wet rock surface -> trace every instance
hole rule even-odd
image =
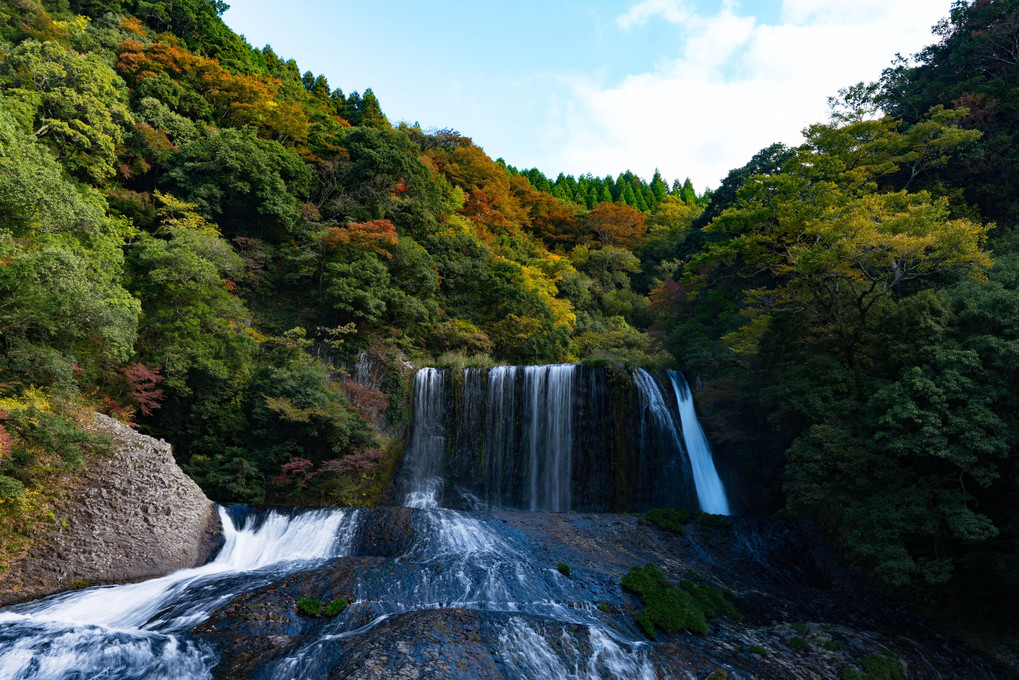
[[[0,578],[0,605],[36,598],[74,586],[114,583],[144,579],[206,562],[214,548],[220,521],[212,503],[175,463],[168,443],[148,437],[105,415],[95,413],[91,427],[114,440],[113,454],[91,458],[55,519],[55,528]]]
[[[842,569],[806,526],[793,522],[747,518],[692,520],[681,535],[666,531],[630,515],[514,513],[476,513],[381,508],[360,510],[350,555],[289,576],[234,600],[191,633],[214,647],[219,657],[215,678],[315,677],[368,679],[397,678],[685,678],[840,679],[867,658],[882,657],[901,669],[903,678],[1012,678],[1016,674],[934,630],[900,605],[868,589],[852,572]],[[656,563],[674,584],[684,579],[727,589],[743,620],[715,619],[708,635],[659,631],[657,641],[647,640],[634,623],[642,604],[618,585],[630,567]],[[297,612],[299,597],[345,598],[352,604],[339,616],[310,618]],[[457,554],[457,538],[446,536],[441,551],[427,541],[461,529],[487,536],[480,560]],[[569,577],[556,570],[560,561],[571,566]],[[541,601],[553,593],[555,603]]]

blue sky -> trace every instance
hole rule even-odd
[[[587,0],[488,2],[447,1],[371,3],[321,0],[233,0],[224,20],[256,46],[271,44],[276,51],[348,92],[372,88],[392,122],[419,122],[425,128],[453,128],[474,139],[487,153],[522,168],[536,166],[552,178],[559,173],[613,175],[629,169],[647,178],[658,168],[667,179],[691,177],[698,189],[717,185],[729,169],[743,165],[757,150],[775,141],[797,144],[802,127],[825,118],[827,97],[860,80],[875,80],[897,52],[911,55],[933,40],[929,28],[948,12],[952,0]]]

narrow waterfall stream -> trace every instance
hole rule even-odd
[[[668,375],[678,403],[684,441],[690,459],[699,503],[702,510],[713,514],[730,515],[730,509],[724,487],[715,467],[709,443],[697,417],[691,391],[684,377],[679,373],[669,371]]]

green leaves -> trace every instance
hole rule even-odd
[[[134,342],[140,304],[119,284],[125,226],[107,216],[105,202],[97,192],[69,180],[41,143],[19,126],[6,101],[0,103],[0,262],[0,339],[5,351],[0,353],[0,367],[8,376],[39,384],[59,384],[69,388],[78,377],[96,378],[99,366],[128,359]],[[74,375],[85,368],[85,376]]]
[[[33,110],[33,133],[52,147],[67,169],[81,178],[99,182],[114,176],[117,151],[124,141],[124,129],[134,124],[134,120],[128,108],[126,87],[123,82],[98,54],[92,53],[83,55],[66,49],[58,43],[27,40],[20,44],[0,62],[0,88],[6,96],[25,103]]]
[[[808,142],[780,174],[754,176],[737,191],[735,202],[704,229],[723,237],[692,258],[685,268],[685,280],[702,285],[715,270],[727,267],[752,282],[743,295],[748,323],[728,337],[731,346],[743,353],[756,353],[761,336],[772,326],[775,314],[785,314],[797,322],[804,336],[827,339],[851,367],[870,324],[871,311],[896,288],[913,279],[940,274],[977,274],[992,262],[982,249],[991,226],[953,218],[947,198],[935,198],[927,192],[878,191],[876,180],[908,167],[914,176],[930,165],[946,162],[950,152],[975,137],[952,126],[959,116],[937,109],[922,123],[902,130],[891,119],[855,121],[846,125],[817,125],[808,129]]]
[[[240,130],[226,130],[187,145],[174,158],[161,184],[175,195],[196,205],[198,211],[207,219],[218,222],[226,234],[267,238],[274,241],[282,241],[294,235],[300,221],[300,204],[308,192],[311,174],[299,156],[271,140],[259,139],[251,127]]]

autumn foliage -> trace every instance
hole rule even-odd
[[[607,246],[632,247],[641,243],[645,240],[647,229],[645,224],[646,216],[633,208],[621,203],[600,203],[588,213],[584,220],[585,227],[596,236],[600,243]]]
[[[130,85],[137,86],[147,80],[164,76],[171,80],[181,82],[212,106],[214,124],[226,127],[241,127],[249,124],[258,127],[269,137],[282,141],[303,142],[308,138],[309,117],[302,106],[280,99],[281,85],[278,79],[231,73],[216,60],[193,54],[173,42],[156,42],[146,46],[136,40],[128,40],[121,44],[117,68],[119,73]]]
[[[340,250],[348,247],[363,248],[388,258],[393,257],[388,247],[395,246],[399,240],[394,224],[387,219],[378,219],[365,222],[348,222],[345,227],[328,227],[322,237],[324,243],[330,250]]]

